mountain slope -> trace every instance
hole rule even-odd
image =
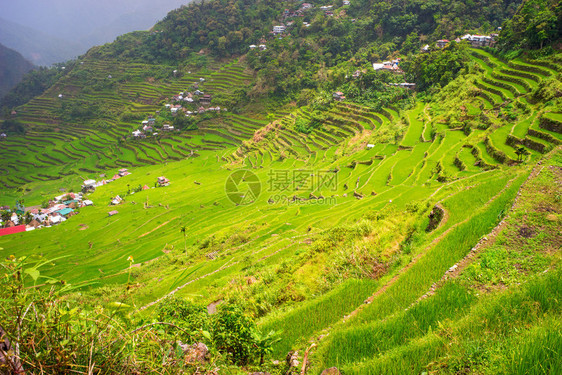
[[[26,205],[48,205],[52,196],[79,190],[84,179],[106,180],[86,197],[94,202],[61,224],[0,238],[0,257],[7,274],[0,289],[7,311],[20,311],[35,298],[53,302],[33,304],[39,313],[24,317],[26,329],[20,339],[21,360],[31,369],[81,366],[108,373],[173,373],[201,371],[243,374],[260,371],[278,375],[294,372],[319,373],[334,365],[346,373],[525,373],[546,370],[556,373],[562,366],[560,354],[560,180],[562,132],[562,59],[556,54],[538,60],[525,55],[505,61],[489,50],[472,48],[464,41],[419,53],[423,38],[410,32],[429,30],[440,33],[420,2],[357,2],[358,8],[333,7],[333,14],[316,8],[308,28],[300,21],[290,36],[264,36],[266,48],[242,49],[258,40],[299,3],[219,2],[197,4],[174,12],[151,31],[124,35],[111,45],[95,48],[79,60],[51,70],[60,76],[43,94],[16,108],[17,113],[1,123],[9,135],[1,141],[0,205],[24,200]],[[405,73],[374,72],[372,62],[396,57]],[[193,363],[190,345],[200,342],[210,347],[210,362]],[[48,294],[28,286],[45,281],[62,292]],[[46,340],[53,326],[65,333],[66,340]],[[23,321],[11,318],[1,327],[14,333]],[[387,29],[418,14],[410,29]],[[417,91],[395,86],[412,78],[420,85]],[[464,8],[456,1],[447,8],[447,15],[459,14]],[[153,119],[154,132],[131,134]],[[380,36],[368,33],[375,22],[385,25]],[[343,11],[366,13],[353,22]],[[170,180],[166,187],[157,183],[161,175]],[[79,353],[64,358],[49,353]],[[511,2],[501,2],[501,9],[508,12]],[[480,22],[471,14],[465,25]],[[114,176],[123,167],[132,174]],[[11,219],[11,212],[2,212],[3,220]]]
[[[4,46],[5,45],[0,44],[0,98],[7,94],[10,90],[18,84],[26,73],[33,69],[33,65],[25,59],[19,53]]]
[[[32,28],[23,26],[0,17],[0,42],[6,46],[17,51],[34,64],[38,66],[48,66],[54,63],[62,62],[75,57],[86,51],[86,48],[82,48],[76,44],[59,37],[49,35],[39,30]]]

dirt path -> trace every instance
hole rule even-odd
[[[310,342],[320,341],[321,340],[328,335],[333,326],[346,323],[351,318],[357,315],[377,298],[384,293],[399,280],[400,277],[414,266],[429,250],[435,246],[447,235],[454,229],[460,225],[469,221],[471,217],[466,219],[453,225],[435,238],[418,254],[405,266],[401,269],[384,285],[364,301],[364,303],[359,306],[349,314],[345,316],[338,322],[337,322],[323,330],[317,341],[314,337]],[[500,196],[504,191],[510,187],[517,177],[516,175],[495,195],[486,202],[478,211],[485,209]],[[447,197],[435,204],[444,211],[444,215],[439,225],[435,230],[443,227],[449,219],[449,212],[440,204]]]
[[[139,311],[142,311],[160,302],[168,297],[173,295],[184,288],[193,283],[236,265],[240,263],[240,261],[232,262],[233,258],[219,268],[204,275],[198,277],[189,281],[154,301],[151,302],[139,308]],[[256,263],[262,262],[263,261],[292,246],[296,243],[292,239],[290,244],[278,250],[271,254],[265,256],[259,259]],[[273,245],[269,245],[254,253],[258,253]]]
[[[138,309],[142,311],[160,302],[168,297],[173,295],[177,292],[191,284],[197,281],[205,278],[219,272],[223,270],[232,267],[240,262],[231,262],[229,261],[219,268],[213,271],[206,274],[193,279],[171,291],[160,298],[145,305]]]
[[[177,216],[165,222],[149,231],[144,233],[145,234],[141,234],[138,238],[141,238],[150,234],[164,226],[170,222],[178,218],[180,216]]]

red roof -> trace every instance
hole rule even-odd
[[[13,234],[24,232],[26,231],[26,226],[24,225],[18,225],[20,226],[15,226],[13,227],[0,229],[0,236],[8,235]]]

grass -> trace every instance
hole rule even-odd
[[[441,321],[454,318],[468,310],[475,299],[467,289],[452,282],[445,287],[439,290],[436,295],[415,305],[410,309],[391,316],[386,320],[368,324],[355,326],[343,331],[336,331],[325,340],[329,342],[326,347],[326,352],[320,353],[325,362],[324,367],[331,365],[341,368],[355,362],[361,362],[383,354],[403,345],[407,345],[417,338],[424,336],[433,329],[436,329]],[[338,346],[342,341],[346,341],[346,345]]]
[[[205,304],[221,300],[238,302],[259,319],[261,329],[283,331],[274,349],[274,357],[281,360],[289,350],[301,350],[327,332],[312,363],[340,367],[346,373],[405,373],[482,367],[480,344],[490,356],[484,363],[503,373],[519,372],[542,361],[557,370],[555,356],[546,349],[558,344],[559,325],[550,317],[516,321],[519,330],[486,341],[481,319],[501,316],[488,327],[503,329],[509,317],[502,314],[494,298],[482,299],[477,288],[506,288],[527,282],[528,277],[558,263],[551,254],[559,222],[558,209],[546,203],[558,199],[552,189],[555,171],[539,175],[533,199],[555,211],[540,214],[529,208],[511,223],[531,226],[537,235],[524,241],[514,235],[520,227],[497,237],[504,242],[485,250],[457,282],[447,283],[433,296],[418,303],[418,298],[468,253],[506,214],[534,162],[543,156],[535,150],[525,163],[509,166],[493,158],[488,151],[498,150],[515,160],[514,148],[505,143],[513,136],[552,148],[561,137],[537,126],[542,103],[526,102],[525,83],[536,88],[548,68],[523,67],[524,61],[511,66],[480,50],[475,62],[491,61],[502,72],[498,76],[490,66],[475,78],[492,102],[465,93],[464,79],[446,103],[419,101],[408,110],[383,109],[377,114],[368,107],[352,103],[339,103],[326,110],[327,119],[320,129],[307,135],[295,129],[293,116],[309,118],[310,107],[275,110],[278,128],[268,124],[259,102],[200,124],[199,130],[167,134],[159,140],[118,141],[140,122],[110,118],[110,129],[97,129],[91,122],[73,126],[59,120],[54,111],[59,91],[71,91],[77,82],[61,82],[58,87],[23,107],[20,113],[30,119],[30,131],[24,136],[11,136],[1,146],[0,204],[10,204],[23,196],[31,206],[59,194],[61,188],[77,191],[83,179],[114,175],[119,168],[127,166],[133,174],[101,187],[89,196],[96,206],[82,208],[80,214],[53,228],[0,237],[0,256],[30,256],[33,260],[61,258],[45,273],[70,283],[92,282],[76,299],[85,304],[124,301],[139,309],[174,291],[177,296]],[[211,90],[227,92],[246,85],[251,78],[236,60],[193,75],[150,82],[141,76],[145,65],[134,66],[128,79],[113,90],[90,91],[87,98],[103,102],[109,110],[122,109],[145,116],[159,108],[163,99],[185,89],[201,76]],[[225,182],[233,170],[250,169],[261,181],[261,193],[252,205],[234,205],[225,194]],[[338,176],[334,186],[304,188],[290,180],[286,190],[272,188],[271,174],[287,172],[291,179],[296,170],[315,177],[327,171]],[[370,222],[362,235],[321,248],[325,235]],[[447,212],[447,221],[431,233],[425,233],[430,209],[439,201]],[[122,63],[90,62],[82,67],[102,77],[110,73],[118,80]],[[129,187],[153,185],[159,175],[171,179],[171,186],[126,194]],[[128,278],[128,256],[134,256],[130,293],[122,287]],[[453,120],[463,118],[464,131],[450,129]],[[126,202],[116,207],[107,204],[118,193]],[[513,310],[530,312],[532,305],[513,306]],[[263,141],[251,140],[267,125]],[[151,306],[139,313],[150,320]],[[461,346],[451,348],[451,333]],[[509,301],[517,294],[509,289],[505,298]],[[466,328],[471,336],[465,340],[460,327]],[[561,120],[558,113],[547,113],[548,118]],[[518,300],[522,303],[538,300],[527,296]],[[334,277],[343,262],[346,272]],[[465,165],[463,171],[454,163],[457,158]],[[116,209],[120,213],[110,218],[107,212]],[[464,109],[457,103],[468,95]],[[508,74],[522,81],[506,81]],[[486,150],[485,136],[493,147]],[[374,295],[371,304],[362,303]],[[546,225],[546,215],[554,215]]]
[[[267,332],[272,330],[277,331],[283,331],[282,340],[274,345],[273,350],[274,356],[281,357],[290,350],[294,348],[297,342],[311,338],[313,334],[317,333],[341,319],[364,301],[370,295],[377,285],[376,281],[370,280],[357,280],[351,279],[346,281],[327,294],[307,302],[290,311],[279,316],[270,317],[259,325],[261,329]]]

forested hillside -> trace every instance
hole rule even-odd
[[[0,44],[0,99],[4,96],[21,81],[22,77],[33,68],[33,65],[22,57],[19,53]]]
[[[197,2],[173,11],[150,31],[127,34],[72,61],[32,72],[3,100],[4,116],[0,125],[0,275],[0,334],[5,344],[0,356],[0,371],[57,374],[320,374],[559,374],[562,370],[561,275],[562,173],[562,59],[554,29],[559,24],[558,5],[547,1],[376,1],[326,2],[217,0]],[[530,31],[546,30],[545,38],[530,40]]]

